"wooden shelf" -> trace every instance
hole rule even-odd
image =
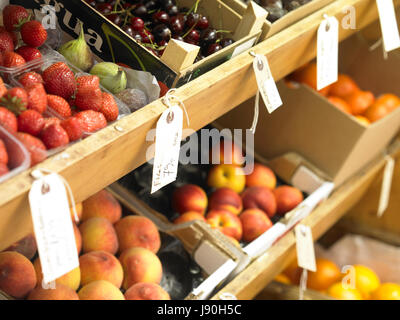
[[[278,241],[271,249],[254,261],[243,271],[217,293],[213,296],[212,300],[219,300],[220,295],[224,293],[229,293],[234,295],[240,300],[245,300],[252,299],[259,293],[280,273],[291,263],[296,256],[296,245],[294,233],[290,232]],[[386,162],[385,157],[381,156],[338,189],[332,194],[330,198],[321,204],[305,219],[301,223],[311,227],[314,239],[318,239],[347,213],[363,196],[367,192],[369,187],[375,182],[378,175],[382,172]],[[389,154],[396,159],[400,159],[400,141],[398,140],[393,144]]]
[[[37,166],[58,173],[68,180],[77,201],[81,201],[117,180],[145,162],[146,149],[154,142],[145,141],[147,132],[154,127],[162,112],[166,109],[160,99],[118,122],[121,132],[113,126],[108,127],[88,138],[68,148],[62,153],[50,158]],[[253,58],[249,54],[249,50],[177,90],[176,95],[184,102],[190,118],[190,129],[197,130],[210,123],[256,94],[256,88],[252,65]],[[343,40],[374,21],[378,18],[375,0],[338,0],[330,5],[299,22],[284,31],[261,43],[252,49],[255,53],[267,55],[275,79],[279,80],[315,57],[317,29],[325,14],[338,17],[339,21],[346,15],[341,11],[348,6],[353,6],[356,11],[357,30],[340,28],[340,39]],[[29,233],[32,229],[28,200],[28,194],[32,181],[29,170],[0,185],[0,212],[1,216],[0,233],[0,250]],[[395,4],[399,6],[400,0],[395,0]]]

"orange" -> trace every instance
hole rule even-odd
[[[340,74],[339,73],[337,82],[333,83],[330,87],[330,95],[333,95],[339,97],[343,99],[357,91],[359,91],[359,88],[355,82],[350,76],[344,74]]]
[[[311,289],[320,291],[328,289],[330,287],[341,279],[342,275],[337,265],[333,262],[329,260],[321,258],[316,258],[316,265],[317,269],[316,272],[308,272],[308,276],[307,287]]]
[[[274,279],[275,281],[285,284],[291,284],[291,282],[289,278],[289,277],[282,273],[280,274],[278,274]]]
[[[356,118],[356,119],[363,124],[367,126],[371,124],[371,123],[366,117],[359,115],[354,117]]]
[[[343,286],[341,282],[337,282],[330,287],[327,292],[329,296],[330,296],[336,299],[343,300],[362,300],[362,296],[360,292],[356,289],[348,288]]]
[[[372,92],[359,90],[354,92],[345,98],[345,101],[349,104],[351,111],[352,115],[360,115],[364,113],[374,102],[375,98]]]
[[[400,106],[400,98],[393,94],[389,94],[383,94],[377,98],[376,103],[376,104],[380,104],[385,105],[388,109],[389,112],[391,112],[395,110],[396,108]]]
[[[364,114],[365,117],[371,122],[375,122],[383,118],[389,114],[390,112],[387,106],[383,104],[375,102],[373,105],[368,108]]]
[[[342,111],[346,113],[351,114],[351,110],[350,107],[347,102],[343,100],[343,99],[336,96],[329,96],[327,99],[335,106]]]
[[[302,67],[296,71],[292,74],[292,78],[293,80],[304,84],[309,86],[310,87],[315,90],[317,90],[317,65],[314,61]],[[324,88],[318,91],[318,92],[324,96],[328,95],[330,90],[330,86],[328,86]]]
[[[374,271],[369,268],[365,266],[359,265],[354,265],[355,277],[355,284],[356,288],[360,291],[364,298],[365,299],[369,298],[370,294],[377,289],[380,285],[380,281],[378,277]]]
[[[292,262],[283,272],[283,274],[287,276],[292,284],[298,285],[299,284],[302,272],[302,270],[298,265],[297,259],[296,259],[292,261]]]
[[[393,283],[384,283],[375,290],[371,295],[371,299],[374,300],[400,300],[400,285]]]

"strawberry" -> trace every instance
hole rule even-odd
[[[5,145],[3,140],[1,138],[0,141],[0,163],[7,165],[9,159],[8,157],[8,153]]]
[[[2,31],[4,32],[0,32],[0,53],[10,52],[14,51],[14,43],[12,35],[8,32],[6,31]]]
[[[60,117],[65,118],[70,117],[71,115],[71,108],[69,104],[64,98],[54,95],[47,95],[48,107],[57,113]]]
[[[102,106],[100,110],[101,114],[102,112],[106,119],[106,120],[110,122],[115,120],[118,118],[119,112],[118,106],[113,96],[107,92],[103,92],[102,94],[103,100]]]
[[[44,125],[42,130],[46,129],[49,126],[53,124],[61,125],[61,120],[58,118],[54,117],[50,117],[48,118],[44,118]]]
[[[78,113],[77,113],[75,117],[81,120],[83,130],[90,133],[101,129],[107,126],[107,121],[103,114],[102,113],[91,110],[85,110],[87,111],[82,111]]]
[[[89,110],[100,111],[102,106],[102,92],[100,88],[95,89],[87,88],[78,88],[75,98],[75,105],[80,111]]]
[[[9,171],[9,170],[6,164],[0,163],[0,177],[8,173]]]
[[[4,83],[2,78],[0,76],[0,98],[1,98],[7,93],[7,89]]]
[[[19,115],[18,120],[18,131],[28,133],[34,136],[38,136],[40,133],[44,125],[44,120],[42,114],[34,110],[26,110]]]
[[[26,73],[19,78],[19,80],[18,80],[21,85],[26,88],[31,86],[37,83],[39,83],[43,84],[43,80],[42,76],[38,73],[32,71]]]
[[[39,47],[43,45],[46,41],[48,36],[47,32],[41,23],[41,22],[35,20],[29,21],[22,25],[21,30],[21,35],[23,42],[32,47]]]
[[[29,12],[23,7],[22,6],[14,5],[7,5],[3,10],[3,22],[4,26],[7,31],[12,31],[17,30],[18,27],[23,23],[29,20],[30,16]]]
[[[62,62],[59,62],[54,64],[45,70],[42,75],[47,93],[60,96],[67,100],[73,96],[75,92],[77,87],[74,74],[66,64]]]
[[[4,127],[7,130],[12,133],[16,133],[18,128],[17,118],[16,118],[15,114],[6,108],[0,106],[0,125]]]
[[[78,140],[82,137],[84,132],[83,131],[82,127],[81,120],[75,117],[71,117],[61,122],[61,126],[64,128],[68,135],[70,141],[74,141]]]
[[[15,52],[22,56],[25,60],[27,62],[29,62],[37,59],[41,59],[42,57],[42,55],[40,51],[36,48],[28,46],[23,46],[19,48],[15,51]]]
[[[169,89],[163,82],[159,81],[157,81],[160,88],[160,96],[158,97],[163,97],[169,90]]]
[[[76,79],[78,89],[95,89],[100,88],[100,79],[98,76],[92,75],[84,75],[86,76],[81,76]]]
[[[5,52],[3,55],[3,66],[8,68],[17,67],[27,64],[24,58],[20,55],[14,52]]]
[[[28,94],[28,104],[27,108],[30,109],[34,110],[40,113],[44,113],[47,108],[47,95],[45,90],[43,84],[39,83],[35,84],[34,84],[26,89],[26,90]]]
[[[68,144],[69,142],[69,138],[67,133],[61,125],[57,124],[51,124],[41,131],[41,139],[48,149],[52,149],[64,146]]]
[[[9,90],[8,90],[6,94],[0,100],[1,104],[17,115],[18,115],[27,108],[28,104],[28,96],[27,92],[24,88],[16,87],[15,87]]]
[[[41,162],[47,158],[47,154],[45,146],[41,140],[31,135],[26,133],[19,132],[16,134],[18,139],[22,142],[27,149],[30,154],[31,158],[31,166],[33,166]]]

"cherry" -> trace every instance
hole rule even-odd
[[[144,28],[144,22],[141,18],[137,17],[133,17],[131,20],[131,25],[133,29],[133,30],[141,32]]]
[[[172,16],[169,21],[169,25],[171,29],[171,30],[174,34],[178,34],[182,33],[183,29],[184,26],[182,21],[181,20],[178,16]]]
[[[179,10],[177,6],[173,4],[172,4],[166,7],[166,9],[167,13],[171,16],[176,15],[179,13]]]
[[[210,44],[215,43],[215,42],[217,39],[217,32],[215,29],[211,29],[209,28],[207,29],[202,31],[200,38],[200,44],[202,47],[206,47],[208,48]]]
[[[190,31],[185,38],[186,40],[190,40],[194,42],[198,43],[198,42],[200,38],[200,32],[197,30],[194,29]]]
[[[198,22],[196,27],[202,30],[207,29],[209,26],[209,22],[207,17],[205,16],[201,16]]]
[[[131,8],[132,6],[132,4],[130,3],[124,3],[122,6],[123,8],[127,10]]]
[[[145,2],[144,5],[147,9],[148,10],[153,10],[157,8],[157,4],[156,1],[152,0],[149,0]]]
[[[90,6],[95,7],[96,7],[96,1],[94,0],[86,0],[84,1],[90,5]]]
[[[175,16],[178,17],[180,19],[182,24],[185,24],[187,20],[187,16],[186,15],[182,13],[179,13]]]
[[[171,30],[164,24],[160,24],[156,26],[155,26],[152,31],[155,39],[158,43],[159,42],[163,40],[168,41],[171,37]]]
[[[113,8],[112,7],[109,3],[101,3],[96,5],[96,8],[101,14],[106,15],[112,12]]]
[[[190,9],[186,7],[182,7],[178,10],[182,13],[186,13],[189,12]]]
[[[133,11],[133,14],[136,16],[142,17],[146,16],[148,12],[146,7],[142,4],[138,5]]]
[[[230,45],[234,42],[234,40],[230,38],[223,38],[223,40],[222,38],[220,42],[219,42],[222,47],[224,48]]]
[[[121,29],[130,36],[133,37],[135,31],[134,30],[132,27],[133,26],[127,25],[126,25]]]
[[[107,17],[110,21],[119,26],[123,23],[123,21],[120,15],[116,14],[110,14],[112,15],[108,15]]]
[[[168,14],[164,11],[160,11],[155,13],[154,13],[152,17],[153,21],[153,23],[158,24],[160,23],[167,24],[169,23],[169,19],[170,19]]]
[[[214,43],[210,45],[207,50],[207,55],[210,55],[222,49],[223,47],[218,43]]]
[[[175,1],[171,0],[160,0],[158,1],[161,7],[165,9],[169,6],[171,5],[175,5]]]
[[[143,39],[141,35],[138,31],[133,31],[132,38],[136,40],[138,42],[143,42]]]
[[[178,35],[174,35],[173,38],[174,39],[178,40],[183,42],[185,40],[181,37],[183,36]]]
[[[201,16],[197,13],[193,13],[193,12],[187,15],[187,19],[186,24],[188,28],[190,28],[194,26],[199,21],[200,17]]]
[[[146,30],[143,29],[140,33],[139,33],[142,39],[142,42],[145,43],[154,43],[154,35],[150,32]]]

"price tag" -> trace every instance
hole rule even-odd
[[[376,0],[379,15],[382,34],[385,52],[389,52],[400,47],[400,39],[398,27],[393,2],[392,0]]]
[[[281,106],[283,104],[278,90],[274,79],[271,72],[268,61],[266,57],[262,55],[256,55],[253,62],[253,66],[254,70],[259,91],[263,99],[265,105],[269,113],[271,113]]]
[[[156,133],[155,154],[153,169],[152,190],[151,192],[154,193],[170,183],[176,180],[178,168],[180,149],[182,137],[183,113],[180,107],[175,105],[167,109],[160,118],[157,123]]]
[[[316,272],[316,263],[314,247],[313,239],[311,229],[310,227],[300,224],[295,227],[296,244],[297,250],[297,254],[298,266],[309,271]]]
[[[379,203],[378,211],[377,216],[381,217],[388,207],[390,198],[391,188],[394,170],[395,165],[395,161],[392,157],[388,156],[387,155],[386,162],[387,160],[386,165],[384,171],[383,177],[382,186]]]
[[[337,81],[338,79],[338,52],[339,30],[339,24],[336,18],[326,16],[320,25],[318,30],[317,43],[317,90],[320,90]]]
[[[29,199],[35,235],[37,243],[43,275],[43,283],[49,283],[78,267],[79,263],[75,239],[66,190],[63,181],[57,174],[53,173],[34,181],[29,194]]]

